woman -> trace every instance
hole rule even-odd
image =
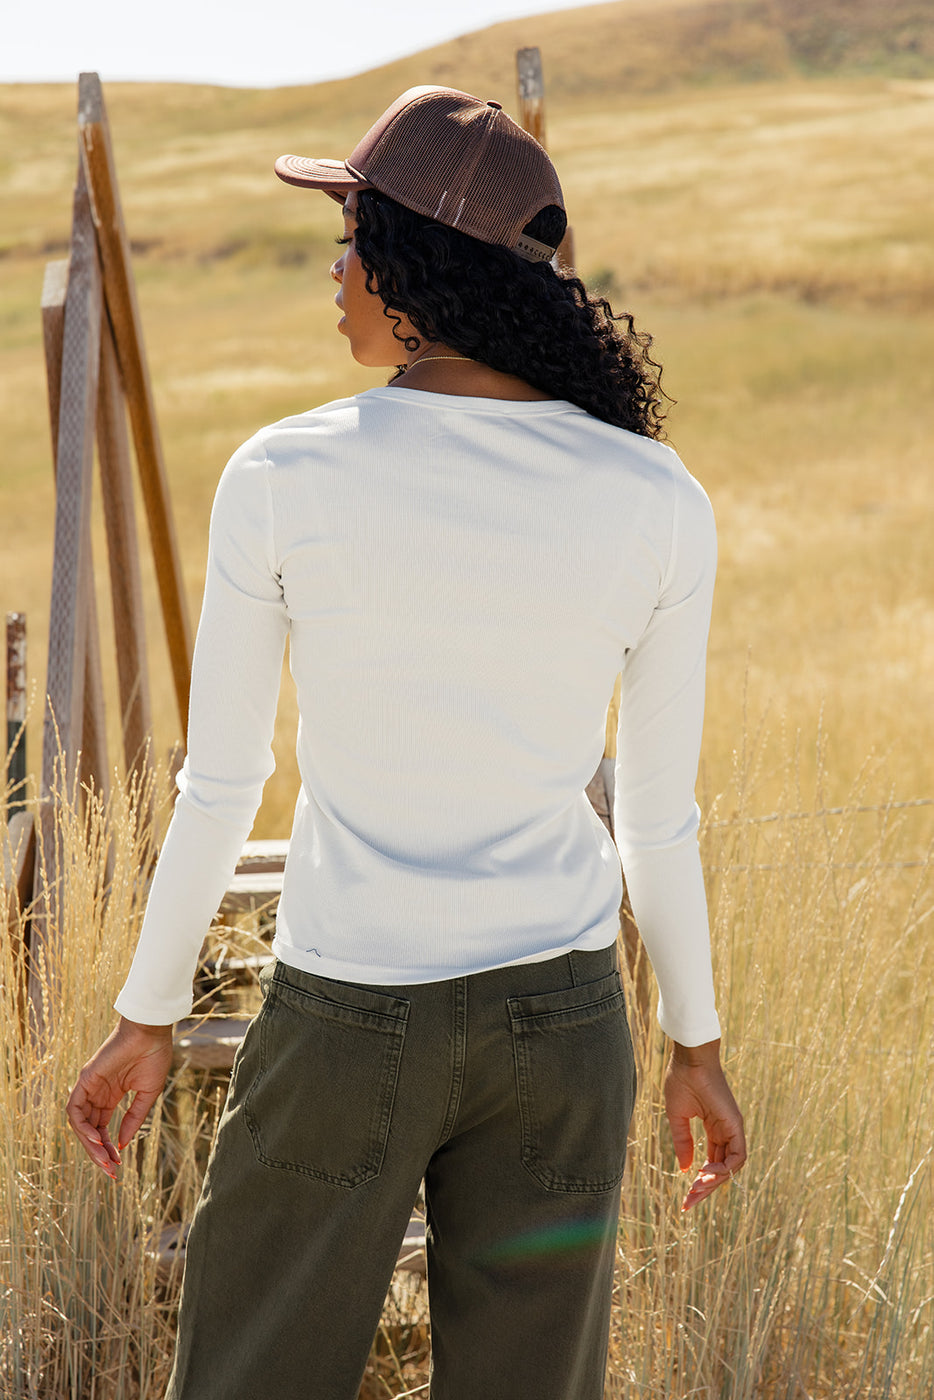
[[[188,756],[115,1031],[83,1070],[68,1110],[91,1159],[110,1173],[162,1087],[171,1057],[171,1024],[190,1010],[194,963],[272,769],[270,745],[285,638],[299,698],[299,793],[264,1004],[240,1052],[188,1250],[171,1400],[354,1399],[411,1207],[425,1180],[435,1400],[595,1400],[603,1391],[619,1191],[634,1090],[632,1054],[615,959],[620,883],[618,856],[583,792],[602,754],[605,706],[618,670],[623,676],[615,822],[633,909],[660,984],[659,1022],[675,1042],[665,1090],[678,1162],[691,1168],[691,1117],[703,1119],[708,1158],[685,1203],[700,1201],[745,1161],[742,1120],[721,1069],[694,799],[715,546],[709,502],[672,452],[658,443],[662,397],[647,340],[552,262],[566,223],[560,186],[548,156],[497,107],[446,88],[413,88],[392,104],[345,162],[280,158],[281,179],[329,193],[343,203],[344,251],[332,268],[342,332],[359,364],[397,367],[390,384],[265,428],[233,456],[218,487],[192,685]],[[135,1094],[114,1146],[106,1125],[125,1092]]]

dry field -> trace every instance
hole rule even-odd
[[[497,28],[350,82],[274,92],[119,86],[106,91],[192,611],[197,610],[212,489],[228,453],[261,423],[375,382],[336,340],[328,269],[338,228],[330,202],[279,186],[270,164],[284,150],[335,155],[408,82],[437,80],[508,97],[512,48],[540,41],[553,86],[548,139],[565,181],[580,270],[653,332],[672,396],[669,437],[714,499],[722,550],[699,796],[730,1069],[748,1116],[753,1152],[742,1183],[686,1220],[656,1095],[662,1047],[652,1033],[642,1038],[643,1076],[620,1241],[620,1306],[607,1395],[635,1400],[917,1400],[934,1395],[934,1180],[930,1152],[934,753],[930,741],[934,664],[934,179],[930,165],[934,80],[914,49],[886,68],[871,45],[861,69],[832,74],[796,59],[789,24],[778,37],[750,3],[723,53],[690,82],[679,57],[661,63],[673,2],[620,39],[623,4]],[[153,1400],[171,1327],[171,1294],[156,1293],[137,1241],[166,1213],[184,1213],[194,1168],[183,1164],[179,1199],[166,1200],[159,1187],[160,1124],[118,1193],[98,1192],[63,1136],[58,1108],[73,1069],[105,1023],[138,915],[139,842],[132,802],[118,795],[103,822],[115,843],[120,898],[102,911],[99,839],[73,824],[63,1011],[49,1056],[36,1063],[5,1042],[0,1135],[0,1269],[3,1318],[0,1389],[14,1400]],[[75,157],[74,92],[62,88],[0,88],[0,505],[0,605],[28,612],[33,686],[41,694],[51,566],[52,483],[38,310],[44,262],[66,248]],[[284,689],[277,738],[279,770],[269,785],[256,834],[284,834],[294,794],[294,701]],[[179,738],[156,621],[152,638],[158,752]],[[390,1349],[372,1374],[372,1395],[398,1395],[426,1379]],[[0,1020],[15,1021],[11,948],[3,945]],[[697,37],[718,5],[682,6]],[[770,8],[802,23],[806,7],[779,0]]]

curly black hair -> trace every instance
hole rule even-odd
[[[399,335],[400,317],[405,316],[423,340],[443,344],[496,370],[516,376],[553,397],[568,400],[603,421],[652,438],[662,438],[665,403],[671,401],[660,386],[661,368],[650,356],[651,336],[635,330],[631,314],[615,315],[606,298],[589,295],[580,279],[545,262],[529,262],[508,249],[479,241],[410,210],[372,188],[358,193],[354,242],[366,275],[367,288],[380,296],[389,317],[396,320],[395,334],[410,353],[421,341]],[[547,206],[523,230],[533,238],[555,247],[563,236],[567,217],[558,206]]]

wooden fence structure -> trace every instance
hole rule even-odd
[[[87,784],[106,797],[110,774],[99,632],[91,546],[91,502],[95,447],[99,467],[110,577],[123,761],[130,774],[149,762],[151,718],[143,595],[134,498],[133,462],[135,458],[151,543],[182,734],[186,726],[192,638],[140,318],[101,85],[97,74],[85,73],[78,80],[78,158],[69,257],[46,266],[41,307],[56,496],[46,691],[39,787],[39,833],[32,813],[17,809],[9,819],[9,853],[21,909],[32,902],[29,935],[33,972],[37,953],[57,921],[50,916],[56,888],[54,825],[56,796]],[[15,721],[18,696],[24,695],[25,620],[14,614],[8,623],[8,740],[11,756],[8,781],[25,785],[23,714]],[[38,996],[30,997],[38,1025]],[[44,870],[35,857],[41,841]]]

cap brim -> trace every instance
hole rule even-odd
[[[277,176],[285,182],[300,187],[320,190],[341,202],[349,192],[371,188],[368,181],[353,173],[343,161],[307,158],[293,155],[283,155],[276,160],[274,169]]]

